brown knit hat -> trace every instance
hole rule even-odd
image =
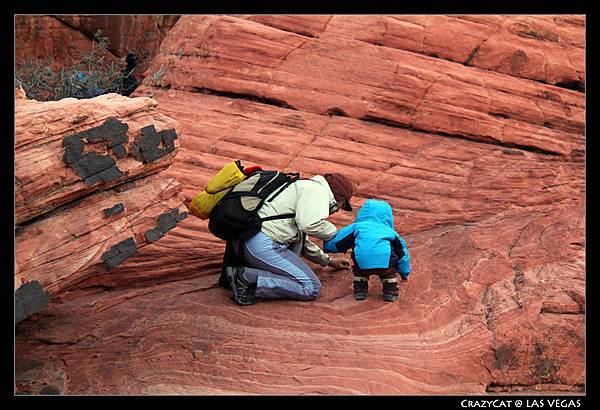
[[[354,186],[352,182],[349,178],[344,175],[337,173],[328,173],[323,175],[328,183],[336,201],[337,201],[341,209],[348,211],[353,211],[349,201],[353,194]]]

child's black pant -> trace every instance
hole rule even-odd
[[[364,269],[360,269],[355,263],[353,266],[354,279],[359,281],[366,280],[368,281],[370,275],[376,275],[384,282],[397,282],[397,275],[394,268],[384,268]]]
[[[370,275],[377,275],[381,279],[383,287],[383,299],[388,302],[392,302],[399,299],[399,290],[397,282],[397,278],[395,270],[392,268],[366,269],[359,269],[355,264],[353,268],[354,274],[354,296],[356,300],[362,300],[366,299],[368,292],[368,280]]]

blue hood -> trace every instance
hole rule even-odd
[[[387,202],[379,200],[368,199],[363,205],[358,212],[354,223],[364,222],[369,221],[384,224],[394,231],[394,220],[391,206]]]

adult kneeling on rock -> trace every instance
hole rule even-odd
[[[348,268],[350,264],[348,260],[338,257],[331,257],[306,237],[311,236],[325,241],[335,236],[338,229],[325,219],[340,209],[352,211],[349,201],[354,191],[352,182],[344,175],[333,173],[295,181],[278,194],[272,201],[266,200],[257,214],[263,219],[273,216],[294,213],[294,218],[266,220],[262,223],[261,231],[239,244],[243,253],[244,266],[227,266],[225,271],[233,292],[233,299],[240,305],[254,304],[257,298],[272,299],[285,298],[303,300],[314,300],[319,294],[322,282],[300,256],[323,266],[331,266],[336,269]]]

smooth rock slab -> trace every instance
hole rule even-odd
[[[92,290],[61,297],[33,327],[22,323],[17,328],[17,358],[26,355],[56,363],[69,379],[68,394],[138,394],[175,392],[230,394],[481,394],[502,388],[547,389],[569,393],[582,391],[584,315],[541,313],[540,306],[556,294],[555,289],[568,289],[581,294],[585,288],[579,250],[552,246],[554,240],[578,241],[584,228],[571,217],[576,208],[558,212],[546,208],[532,219],[527,211],[506,212],[469,226],[438,228],[406,236],[414,263],[410,280],[401,284],[400,301],[386,304],[381,298],[381,283],[373,277],[368,300],[357,302],[352,297],[352,272],[315,268],[323,284],[321,295],[314,301],[259,301],[255,306],[239,307],[229,300],[230,292],[216,286],[219,267],[204,269],[188,279],[110,291]],[[524,275],[522,284],[515,288],[514,279],[517,264]],[[577,261],[564,270],[566,260]],[[79,318],[77,327],[72,320],[73,315]],[[156,243],[162,245],[170,236]]]

